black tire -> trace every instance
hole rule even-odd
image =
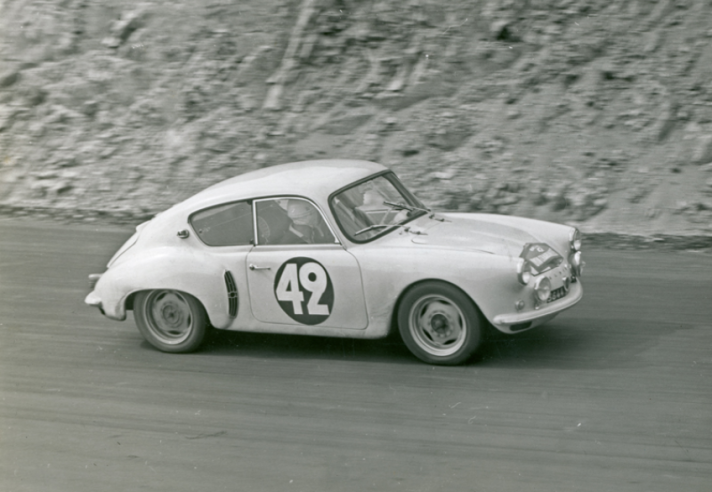
[[[160,351],[172,353],[185,353],[194,351],[202,344],[207,330],[208,320],[205,310],[200,302],[191,295],[173,290],[153,290],[138,293],[134,303],[134,316],[139,331],[148,342]]]
[[[483,340],[485,322],[479,310],[468,296],[454,286],[443,282],[430,281],[413,286],[402,298],[398,311],[398,325],[402,340],[413,354],[424,362],[441,365],[455,365],[464,363],[475,355]]]

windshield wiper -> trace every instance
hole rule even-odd
[[[435,212],[431,212],[431,210],[412,206],[400,203],[396,203],[387,201],[384,201],[383,203],[398,209],[404,209],[410,212],[417,211],[421,211],[425,213],[430,213],[429,218],[435,220],[442,222],[448,221],[444,218],[436,216]]]
[[[392,207],[399,209],[404,209],[410,211],[410,212],[415,211],[421,211],[426,213],[430,212],[430,210],[401,203],[397,203],[386,201],[383,202],[383,203]]]
[[[419,230],[414,230],[409,226],[405,226],[401,224],[374,224],[355,232],[352,236],[356,236],[374,229],[380,228],[384,228],[395,227],[395,228],[402,227],[405,232],[409,232],[416,235],[426,235],[428,234]]]
[[[359,235],[378,228],[397,227],[399,226],[395,224],[374,224],[369,226],[368,226],[354,233],[353,236],[357,236]]]

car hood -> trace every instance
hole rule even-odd
[[[521,254],[524,246],[528,243],[546,242],[532,232],[532,224],[526,219],[519,219],[511,217],[504,218],[495,215],[481,214],[436,214],[436,218],[422,217],[408,224],[409,230],[398,235],[401,241],[407,236],[411,243],[432,248],[483,252],[491,254],[516,257]]]

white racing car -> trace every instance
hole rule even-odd
[[[384,337],[397,328],[405,344],[416,357],[433,364],[461,364],[470,358],[482,343],[487,322],[503,333],[521,332],[549,320],[582,299],[580,231],[572,227],[524,218],[484,214],[431,212],[387,168],[375,163],[350,160],[322,160],[279,165],[240,175],[210,187],[137,227],[134,235],[115,254],[104,273],[89,276],[94,289],[84,301],[112,319],[123,320],[131,309],[141,334],[157,349],[167,352],[186,352],[198,349],[209,327],[229,330],[375,339]]]

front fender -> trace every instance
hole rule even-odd
[[[361,247],[352,249],[360,264],[370,317],[369,329],[383,336],[387,335],[397,301],[406,289],[417,283],[430,280],[444,281],[456,286],[467,294],[475,303],[490,322],[496,315],[509,311],[514,299],[524,288],[516,280],[516,258],[478,252],[450,251],[446,254],[439,254],[431,249],[413,245],[406,248],[378,248]]]
[[[98,303],[107,317],[123,321],[126,317],[126,302],[130,295],[143,290],[168,289],[181,291],[190,294],[199,300],[205,308],[212,325],[217,328],[226,328],[232,320],[229,314],[228,297],[224,279],[225,269],[219,262],[205,254],[182,248],[162,247],[145,251],[126,261],[112,267],[103,274],[97,283],[94,291],[87,296],[87,303],[94,305]]]

